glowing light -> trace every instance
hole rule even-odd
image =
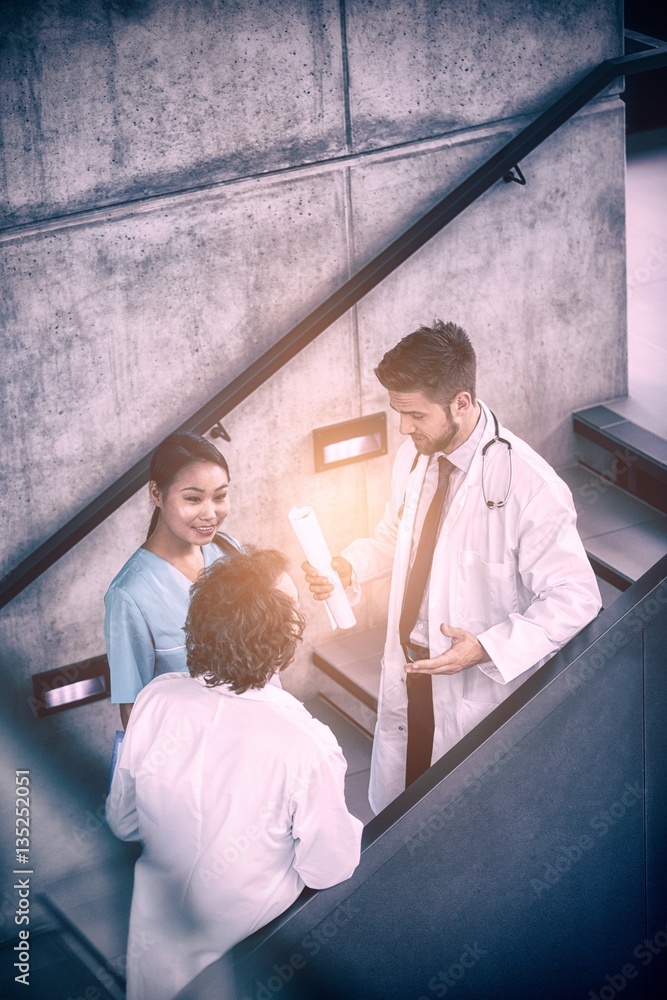
[[[44,696],[44,702],[48,708],[69,704],[95,695],[104,694],[106,690],[106,681],[104,676],[97,676],[45,691]]]
[[[324,446],[324,460],[327,465],[334,462],[338,462],[360,457],[370,452],[380,452],[382,445],[380,433],[375,434],[368,434]]]

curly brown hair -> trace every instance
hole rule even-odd
[[[202,676],[209,687],[227,684],[237,694],[252,688],[262,688],[274,672],[282,670],[291,663],[305,627],[305,619],[289,596],[275,586],[288,564],[284,555],[276,550],[267,549],[230,554],[226,559],[214,563],[193,585],[185,630],[188,668],[193,677]]]

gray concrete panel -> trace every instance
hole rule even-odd
[[[510,428],[521,435],[557,467],[574,460],[570,415],[576,399],[592,402],[606,396],[615,384],[621,394],[626,387],[625,308],[625,275],[623,225],[623,112],[614,99],[597,105],[565,126],[522,164],[527,186],[499,183],[362,301],[358,307],[361,374],[365,405],[372,410],[384,405],[383,392],[372,372],[384,352],[409,331],[437,316],[457,322],[468,330],[479,357],[478,393]],[[430,149],[419,156],[389,156],[366,167],[362,160],[351,174],[355,256],[361,263],[398,230],[407,205],[426,207],[436,201],[442,187],[450,188],[508,138],[495,135],[461,147]],[[397,446],[396,421],[389,420],[390,451]]]
[[[560,0],[556,3],[527,0],[495,0],[472,5],[462,0],[346,0],[352,143],[355,150],[369,149],[455,131],[521,114],[536,114],[601,61],[622,54],[622,3],[602,0]]]
[[[123,3],[101,0],[83,3],[19,2],[2,4],[4,44],[0,66],[0,88],[3,98],[0,120],[4,148],[0,163],[9,205],[3,226],[185,188],[322,159],[344,152],[345,128],[340,30],[336,0],[214,0]]]
[[[1,562],[9,568],[150,449],[235,376],[347,276],[343,179],[333,171],[314,177],[279,178],[260,189],[251,185],[175,201],[162,209],[12,242],[4,248],[2,313],[6,351],[1,377],[5,427],[0,450],[8,512]],[[295,362],[291,377],[298,383],[302,362]],[[15,504],[18,495],[31,497],[28,504]],[[326,412],[319,423],[331,423]]]

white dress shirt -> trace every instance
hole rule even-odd
[[[448,487],[440,519],[439,530],[441,529],[454,498],[461,486],[468,472],[477,448],[484,434],[487,422],[485,412],[480,408],[480,416],[472,433],[465,442],[449,454],[439,451],[430,456],[418,502],[413,531],[409,565],[411,570],[415,558],[425,519],[438,485],[439,471],[438,458],[443,455],[454,467],[450,475]],[[428,597],[428,583],[427,583],[416,622],[410,636],[411,643],[428,648],[429,642]]]

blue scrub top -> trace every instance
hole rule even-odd
[[[189,606],[191,582],[187,577],[163,558],[148,550],[139,548],[128,560],[112,582],[105,596],[105,615],[104,632],[111,677],[111,703],[133,703],[141,689],[155,676],[166,673],[187,671],[186,654],[183,629]],[[225,556],[218,545],[210,543],[202,547],[206,568]],[[224,536],[235,545],[234,539]]]

